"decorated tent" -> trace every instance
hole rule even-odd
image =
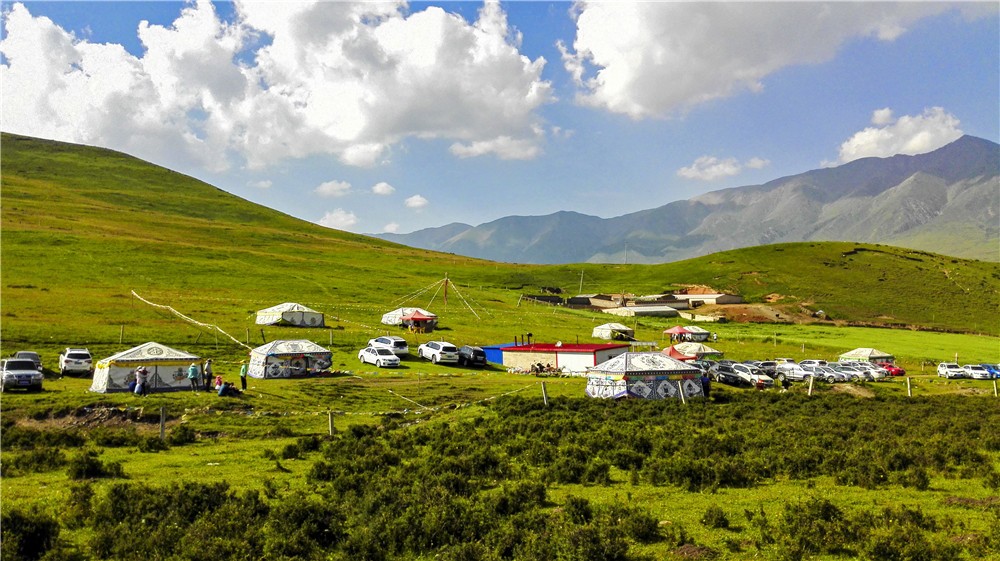
[[[323,314],[300,304],[289,302],[259,310],[256,317],[256,324],[265,325],[287,325],[303,327],[321,327],[325,326]]]
[[[588,370],[586,392],[588,396],[598,398],[633,398],[656,399],[681,398],[683,392],[684,398],[704,396],[703,389],[700,378],[700,370],[661,353],[649,352],[643,353],[625,352]]]
[[[409,327],[420,328],[426,331],[431,331],[437,324],[438,320],[438,316],[422,308],[410,307],[403,307],[386,313],[382,316],[381,323],[388,325],[400,325]]]
[[[683,336],[683,340],[693,342],[703,342],[708,340],[711,334],[709,331],[697,326],[685,326],[687,334]]]
[[[676,344],[663,350],[662,353],[679,360],[694,360],[703,358],[707,356],[715,355],[720,357],[724,354],[722,352],[707,346],[701,343],[686,342]]]
[[[148,382],[150,391],[157,392],[191,388],[187,378],[187,371],[192,363],[197,364],[200,372],[200,357],[153,342],[148,342],[142,345],[123,351],[97,362],[90,391],[103,393],[123,391],[127,391],[129,383],[135,380],[135,370],[141,366],[145,366],[149,372]]]
[[[857,348],[841,355],[838,360],[842,362],[855,361],[880,362],[891,362],[895,359],[893,355],[883,352],[873,348]]]
[[[592,336],[598,338],[610,340],[630,340],[634,338],[634,330],[620,323],[607,323],[595,327],[592,332]]]
[[[306,376],[327,370],[330,366],[332,361],[332,352],[309,340],[277,340],[256,348],[251,352],[248,372],[249,376],[256,378],[282,378]]]

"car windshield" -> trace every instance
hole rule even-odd
[[[91,355],[88,353],[74,352],[66,354],[67,358],[78,360],[84,360],[91,359]]]
[[[5,364],[5,369],[10,370],[35,370],[35,364],[31,360],[20,359],[16,360],[8,360]]]
[[[402,348],[407,346],[407,343],[404,341],[394,341],[393,346],[397,348]]]
[[[440,350],[447,352],[457,352],[457,348],[451,345],[442,345]]]
[[[387,349],[382,348],[378,348],[374,350],[380,355],[392,355],[393,353]]]

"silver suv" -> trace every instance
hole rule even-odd
[[[23,389],[30,391],[41,391],[43,382],[43,374],[37,370],[33,361],[29,359],[4,359],[0,361],[0,370],[2,370],[2,383],[0,383],[0,391],[5,391],[16,388]]]
[[[76,348],[66,348],[59,356],[59,372],[64,375],[68,373],[85,373],[89,374],[93,371],[92,356],[88,349]]]

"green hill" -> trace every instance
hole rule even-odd
[[[27,345],[53,350],[83,343],[101,349],[120,348],[119,340],[135,343],[151,340],[178,345],[226,345],[224,337],[132,298],[131,291],[254,344],[261,340],[251,316],[257,309],[292,300],[326,312],[331,330],[267,331],[325,342],[346,351],[387,330],[379,322],[382,313],[403,304],[430,307],[442,317],[443,337],[461,343],[498,344],[530,331],[538,341],[589,337],[591,326],[608,320],[599,314],[519,303],[520,296],[550,285],[571,293],[582,292],[656,293],[683,284],[703,284],[760,302],[769,295],[791,306],[804,301],[810,309],[823,309],[836,319],[998,334],[1000,265],[883,246],[843,243],[802,243],[748,248],[665,265],[513,265],[421,250],[321,227],[245,201],[197,180],[113,151],[3,134],[2,147],[2,335],[5,349]],[[454,282],[447,296],[436,282],[448,276]]]

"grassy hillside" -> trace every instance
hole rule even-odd
[[[499,343],[530,332],[537,341],[590,340],[590,328],[609,319],[599,314],[518,303],[522,293],[536,293],[540,286],[559,286],[566,291],[655,293],[688,282],[740,293],[753,302],[778,293],[786,303],[803,301],[842,320],[925,326],[998,335],[1000,265],[886,247],[843,243],[805,243],[749,248],[666,265],[581,265],[531,266],[496,263],[409,248],[372,238],[324,228],[248,202],[196,180],[119,153],[3,134],[2,140],[2,331],[4,348],[35,346],[52,358],[66,345],[90,345],[98,356],[151,340],[207,354],[242,352],[222,335],[186,323],[164,310],[148,306],[130,295],[132,291],[255,345],[261,343],[260,329],[252,324],[254,310],[293,300],[327,313],[329,330],[266,329],[265,338],[309,338],[348,353],[387,328],[378,322],[382,313],[403,304],[428,307],[443,317],[440,337],[459,343]],[[673,321],[642,320],[639,338],[652,338]],[[433,284],[448,275],[454,282],[447,295]],[[994,355],[995,341],[985,347]]]

